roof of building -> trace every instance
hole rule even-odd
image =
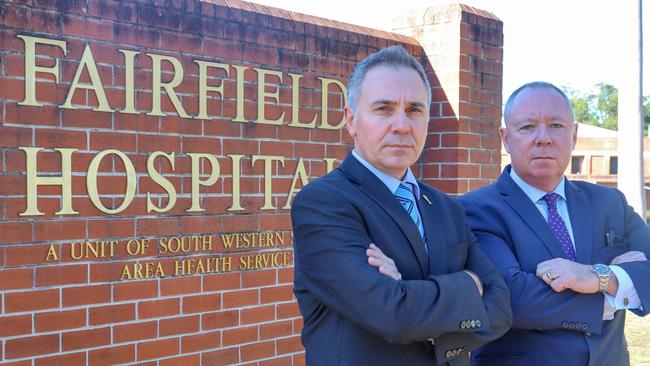
[[[617,131],[612,130],[592,125],[581,123],[577,123],[579,124],[578,131],[578,137],[581,138],[605,137],[616,138],[618,135]]]

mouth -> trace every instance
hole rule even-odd
[[[409,144],[389,144],[385,147],[396,149],[409,149],[413,148],[413,146]]]

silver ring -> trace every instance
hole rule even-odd
[[[547,271],[545,274],[546,278],[550,281],[551,281],[551,282],[557,278],[557,277],[552,275],[550,271]]]

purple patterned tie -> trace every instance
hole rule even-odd
[[[552,191],[541,198],[547,203],[548,213],[548,223],[552,232],[559,241],[567,259],[574,261],[576,261],[576,256],[574,248],[565,223],[559,214],[556,205],[557,201],[561,199],[560,195]]]

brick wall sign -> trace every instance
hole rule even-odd
[[[502,24],[494,15],[460,5],[426,9],[397,19],[394,34],[233,0],[113,1],[109,0],[29,1],[0,1],[0,365],[97,365],[112,364],[181,365],[303,365],[305,356],[300,342],[301,318],[292,293],[293,261],[289,212],[294,195],[307,183],[336,167],[351,147],[342,122],[347,76],[357,61],[386,45],[401,44],[425,64],[433,87],[430,130],[425,154],[414,170],[422,179],[450,193],[460,193],[496,179],[500,161],[498,137],[501,97]]]

